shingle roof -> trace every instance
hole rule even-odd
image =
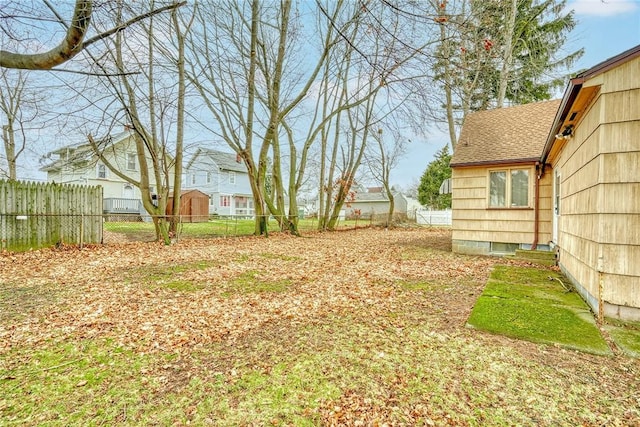
[[[242,160],[238,161],[237,153],[232,153],[226,152],[205,148],[199,148],[190,163],[200,154],[209,156],[221,170],[233,171],[247,173],[247,168]]]
[[[452,157],[451,166],[494,164],[523,161],[534,161],[540,158],[556,113],[560,104],[560,100],[552,100],[510,107],[471,113],[466,117],[461,134]]]

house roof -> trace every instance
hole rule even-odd
[[[586,81],[621,65],[640,56],[640,45],[636,46],[610,58],[580,73],[574,78],[568,84],[553,122],[550,127],[542,154],[542,162],[546,160],[557,138],[554,136],[559,133],[563,126],[572,125],[578,121],[580,111],[571,111],[580,94],[583,85]],[[570,120],[566,119],[570,116]]]
[[[51,151],[44,157],[42,161],[46,161],[54,155],[59,157],[48,163],[42,166],[39,170],[45,172],[58,170],[65,165],[77,163],[84,163],[97,160],[96,154],[90,144],[86,142],[82,142],[78,143],[70,144]],[[112,136],[107,136],[99,141],[106,141],[110,139],[112,144],[118,143],[132,134],[129,130],[127,130]]]
[[[388,197],[387,197],[386,193],[380,192],[357,192],[354,199],[351,203],[374,202],[385,202],[389,201]]]
[[[236,153],[225,152],[206,148],[198,148],[198,149],[190,161],[188,168],[193,163],[198,156],[203,155],[208,156],[222,170],[234,171],[238,172],[247,173],[247,169],[243,161],[241,159],[238,163],[238,157]]]
[[[527,163],[539,160],[556,113],[560,104],[560,100],[551,100],[516,106],[476,112],[469,114],[466,118],[450,164],[452,167],[514,163]]]

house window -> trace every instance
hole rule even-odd
[[[505,170],[489,171],[489,207],[500,207],[504,208],[509,207],[514,208],[529,207],[530,203],[529,198],[529,183],[530,169],[503,169]]]
[[[127,170],[130,170],[135,171],[136,169],[136,155],[133,153],[127,153]]]
[[[212,174],[211,172],[207,172],[207,175],[206,180],[207,184],[210,184],[212,179]]]
[[[214,206],[215,205],[214,202],[215,198],[214,200],[214,196],[215,195],[211,194],[209,196],[209,204],[210,206]]]
[[[229,184],[235,184],[236,182],[236,175],[234,171],[229,171]]]
[[[229,207],[230,205],[230,196],[226,195],[222,195],[224,196],[220,196],[220,206],[223,207]]]
[[[98,164],[97,171],[97,178],[102,179],[106,179],[107,177],[107,173],[106,166],[103,164]]]
[[[241,209],[246,209],[247,207],[248,198],[247,197],[239,196],[235,198],[236,208]]]
[[[191,184],[194,185],[195,185],[196,181],[196,176],[197,175],[193,174],[191,176]]]

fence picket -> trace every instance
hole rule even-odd
[[[102,239],[102,188],[98,186],[85,186],[0,180],[0,250],[18,251],[50,246],[60,243],[100,243]]]

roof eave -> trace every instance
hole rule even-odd
[[[610,70],[628,61],[640,56],[640,44],[608,59],[577,75],[576,78],[582,78],[584,81]]]
[[[450,166],[451,168],[462,167],[469,167],[492,166],[514,165],[529,164],[534,164],[540,160],[538,157],[532,157],[530,158],[513,159],[497,160],[491,160],[483,161],[469,162],[451,163]]]
[[[542,155],[540,159],[541,163],[545,162],[556,139],[555,135],[559,133],[561,126],[572,107],[572,106],[586,79],[582,77],[577,77],[572,79],[566,89],[560,105],[556,114],[542,152]]]
[[[584,83],[588,80],[612,69],[628,61],[640,56],[640,45],[639,45],[606,60],[583,72],[578,74],[575,78],[571,79],[564,94],[546,142],[540,159],[541,163],[545,163],[551,150],[556,140],[555,135],[559,133],[560,128],[571,108]]]

